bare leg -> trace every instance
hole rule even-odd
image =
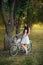
[[[22,44],[22,46],[26,52],[26,55],[28,53],[27,46],[26,44]]]

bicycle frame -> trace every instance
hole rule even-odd
[[[19,37],[19,40],[17,39],[15,39],[11,47],[10,48],[10,53],[12,56],[16,56],[18,53],[18,51],[23,51],[24,52],[25,51],[23,47],[21,45],[21,41]],[[27,47],[29,51],[29,54],[32,49],[32,43],[30,39],[30,44],[27,45]],[[18,43],[17,41],[18,40]],[[14,54],[13,55],[13,53],[14,53]]]

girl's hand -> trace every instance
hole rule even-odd
[[[18,36],[18,34],[15,35]]]

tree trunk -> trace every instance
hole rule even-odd
[[[19,17],[17,21],[16,19],[16,33],[17,35],[20,31],[20,20]],[[17,36],[16,36],[17,38],[19,37]]]
[[[13,13],[14,13],[13,10],[14,12],[15,0],[13,0],[12,4],[10,5],[13,5],[9,7],[11,8],[9,12],[10,16],[9,22],[5,14],[4,5],[4,0],[2,0],[1,3],[1,13],[3,20],[3,21],[5,25],[5,31],[4,44],[4,49],[7,50],[9,49],[9,39],[12,35],[12,33],[14,29],[14,24]]]

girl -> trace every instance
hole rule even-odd
[[[27,44],[31,43],[29,41],[29,37],[28,37],[30,34],[30,28],[28,24],[25,24],[23,32],[21,32],[18,34],[17,35],[17,36],[23,34],[22,41],[21,40],[21,45],[24,49],[26,51],[25,55],[28,55]]]

